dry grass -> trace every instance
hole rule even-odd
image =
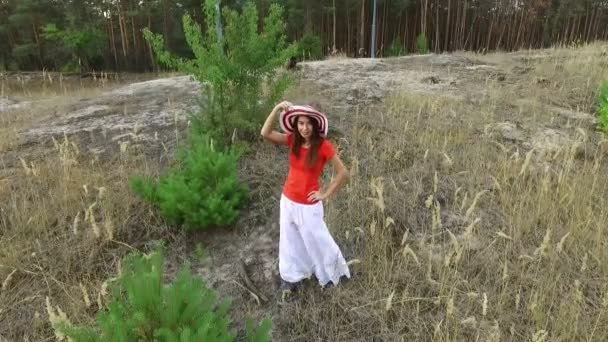
[[[327,60],[340,60],[349,58],[346,53],[342,52],[336,52],[336,53],[328,55]]]
[[[135,150],[124,153],[109,161],[101,162],[80,154],[81,147],[66,138],[59,140],[44,160],[28,160],[22,157],[22,168],[3,183],[0,193],[0,277],[3,281],[0,300],[0,336],[21,340],[42,341],[53,335],[45,308],[47,296],[53,307],[57,306],[66,313],[71,320],[90,321],[104,301],[102,290],[104,281],[116,275],[119,259],[133,249],[146,250],[151,242],[160,239],[171,239],[172,234],[158,219],[155,213],[147,206],[142,204],[129,189],[128,178],[135,173],[156,174],[159,166],[151,163]]]
[[[34,72],[10,73],[0,73],[0,97],[18,98],[24,100],[38,100],[52,97],[63,96],[73,97],[87,94],[91,90],[99,90],[130,82],[136,82],[148,80],[153,78],[162,77],[162,75],[149,73],[145,74],[111,73],[99,72],[92,74],[88,74],[84,77],[74,74],[67,74],[56,72]],[[171,72],[164,75],[171,76]]]
[[[54,311],[58,306],[73,321],[90,322],[104,302],[102,290],[107,279],[115,276],[120,258],[133,249],[146,250],[161,240],[172,240],[174,232],[164,225],[151,208],[139,201],[129,188],[127,179],[134,174],[154,175],[161,172],[158,161],[167,157],[143,152],[138,141],[131,141],[128,149],[108,159],[82,153],[87,147],[79,144],[77,137],[59,137],[52,142],[45,139],[36,144],[23,146],[18,133],[40,121],[65,114],[66,108],[79,99],[94,97],[111,87],[125,83],[154,78],[154,75],[126,75],[81,80],[45,73],[41,81],[40,75],[28,74],[14,82],[14,77],[1,78],[2,95],[23,102],[33,101],[27,106],[0,112],[0,234],[0,339],[40,341],[47,340],[53,335],[47,311],[47,297]],[[168,155],[168,151],[158,146],[159,153]]]
[[[533,50],[510,54],[496,53],[480,56],[469,53],[463,55],[500,66],[513,73],[507,76],[507,82],[510,86],[495,88],[501,94],[491,94],[494,100],[503,103],[512,103],[521,97],[528,98],[541,102],[575,110],[591,113],[595,111],[598,89],[598,85],[608,77],[608,46],[604,43],[592,43],[581,47],[573,48],[555,48],[543,50]]]

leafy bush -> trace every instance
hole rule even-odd
[[[70,60],[65,64],[61,66],[60,71],[65,73],[80,72],[81,70],[81,65],[79,65],[77,61]]]
[[[201,229],[213,226],[225,226],[233,224],[238,218],[239,212],[247,197],[247,188],[239,182],[237,169],[239,153],[234,147],[220,152],[213,145],[213,140],[201,133],[195,133],[190,135],[188,144],[177,153],[178,166],[162,177],[158,183],[140,176],[132,177],[130,187],[147,201],[159,207],[162,216],[171,224],[183,225],[186,230]]]
[[[310,33],[306,33],[300,40],[298,43],[298,56],[306,60],[318,60],[323,58],[323,55],[321,39],[319,36]]]
[[[105,33],[97,28],[93,25],[88,25],[75,29],[68,28],[66,29],[60,29],[54,24],[47,24],[43,29],[42,36],[47,40],[53,43],[49,48],[49,53],[54,56],[56,60],[69,59],[62,67],[62,71],[81,71],[81,68],[88,69],[91,67],[91,62],[102,57],[100,52],[103,46],[102,42],[105,37]]]
[[[84,341],[181,341],[185,342],[206,341],[234,341],[237,335],[230,330],[229,303],[226,299],[220,302],[214,292],[208,288],[202,278],[193,276],[187,265],[180,270],[174,280],[167,287],[163,283],[163,268],[164,258],[162,252],[156,252],[148,256],[131,255],[123,261],[122,273],[116,282],[111,285],[111,295],[107,310],[99,312],[95,327],[78,327],[65,322],[56,325],[59,332],[77,342]],[[266,319],[257,328],[248,322],[247,341],[268,341],[272,323]]]
[[[599,117],[601,128],[608,134],[608,81],[605,81],[602,85],[600,89],[599,96]]]
[[[194,59],[186,60],[173,56],[165,49],[162,35],[145,30],[144,35],[146,39],[152,46],[160,63],[170,68],[194,75],[198,81],[210,88],[205,90],[202,113],[193,119],[202,121],[202,127],[220,143],[226,143],[236,128],[244,133],[244,137],[258,137],[257,130],[259,125],[275,103],[280,99],[291,83],[291,79],[288,73],[279,76],[276,71],[297,53],[295,45],[288,46],[284,32],[283,7],[277,4],[271,4],[268,15],[264,20],[262,32],[258,32],[259,19],[257,9],[251,1],[247,2],[239,13],[227,7],[223,9],[225,24],[225,35],[223,39],[219,38],[215,26],[217,15],[215,7],[218,0],[205,0],[205,9],[207,26],[206,33],[202,32],[201,27],[188,15],[183,16],[183,25],[187,42],[194,55]]]
[[[288,87],[291,81],[288,72],[279,77],[276,70],[295,54],[295,46],[287,46],[282,19],[283,11],[281,6],[274,4],[270,6],[269,14],[264,20],[263,30],[258,32],[259,19],[256,7],[252,2],[247,2],[240,13],[224,7],[225,33],[223,38],[218,36],[215,26],[217,15],[216,8],[217,0],[205,0],[205,7],[207,28],[205,34],[189,15],[183,16],[183,25],[187,42],[194,55],[194,59],[186,60],[174,56],[165,49],[162,36],[145,31],[144,35],[153,47],[160,62],[169,67],[192,75],[204,85],[201,115],[193,117],[189,144],[177,156],[180,165],[161,178],[158,183],[139,177],[134,177],[131,182],[132,189],[148,201],[158,206],[162,215],[169,223],[181,225],[188,230],[231,225],[238,219],[239,212],[246,199],[248,189],[238,182],[237,166],[240,153],[234,148],[235,136],[244,137],[236,131],[245,132],[244,136],[258,137],[259,124]]]
[[[392,42],[388,49],[386,51],[386,55],[389,56],[401,56],[406,54],[407,50],[403,47],[399,38],[395,38]]]
[[[416,42],[417,52],[421,54],[425,54],[429,53],[428,41],[424,33],[421,33],[417,38]]]

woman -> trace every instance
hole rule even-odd
[[[314,274],[324,289],[338,284],[341,279],[350,279],[350,272],[341,252],[331,235],[324,221],[324,213],[322,201],[333,195],[350,176],[330,141],[325,139],[328,131],[328,121],[325,115],[311,106],[295,106],[285,101],[276,105],[264,123],[261,134],[267,141],[280,145],[286,145],[290,147],[289,172],[283,188],[280,204],[279,270],[282,281],[282,291],[292,292],[297,289],[301,281]],[[336,176],[326,189],[322,190],[319,181],[324,166],[329,160],[336,172]],[[273,124],[280,112],[280,125],[285,134],[273,130]]]

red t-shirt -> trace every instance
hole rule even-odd
[[[286,197],[295,202],[303,204],[312,204],[316,203],[308,200],[308,193],[320,190],[320,186],[319,177],[320,177],[326,162],[334,157],[336,153],[335,149],[331,142],[324,139],[320,146],[316,163],[310,168],[307,163],[308,148],[301,147],[299,160],[292,151],[293,141],[293,134],[288,134],[288,145],[290,149],[289,164],[289,172],[284,187],[283,192]]]

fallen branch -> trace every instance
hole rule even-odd
[[[260,304],[261,306],[261,302],[259,296],[255,294],[255,293],[248,289],[248,288],[237,281],[235,280],[233,280],[234,283],[243,289],[250,293],[251,296],[255,299],[259,306]]]
[[[245,266],[245,264],[243,260],[239,260],[238,265],[237,263],[238,272],[245,284],[244,285],[249,292],[253,295],[259,299],[257,303],[261,302],[259,301],[260,299],[263,303],[268,302],[268,298],[263,295],[253,284],[253,283],[247,274]]]

